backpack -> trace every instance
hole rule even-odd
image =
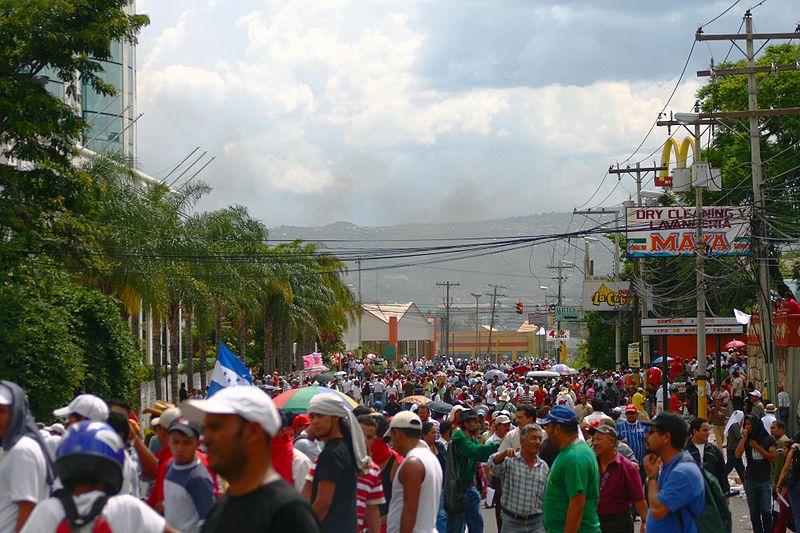
[[[444,505],[445,511],[449,514],[463,514],[466,510],[466,506],[464,500],[465,488],[463,480],[461,479],[458,459],[458,455],[455,444],[451,441],[447,451],[443,483],[444,489]]]
[[[732,516],[718,481],[714,476],[703,468],[698,466],[696,462],[689,456],[685,456],[681,458],[680,462],[690,462],[699,468],[704,480],[705,498],[705,505],[702,513],[698,516],[694,516],[692,512],[687,507],[687,510],[694,520],[699,533],[731,533],[732,529]],[[682,522],[682,516],[680,513],[679,516]]]
[[[65,512],[65,518],[57,525],[56,533],[70,533],[94,522],[92,533],[112,533],[110,526],[101,513],[109,497],[104,495],[95,500],[87,515],[80,515],[78,511],[74,500],[71,493],[63,489],[56,492],[55,495],[61,503]]]

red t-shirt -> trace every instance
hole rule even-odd
[[[540,388],[534,392],[535,403],[536,407],[541,407],[544,401],[547,396],[547,392]]]
[[[680,414],[680,401],[677,393],[670,398],[669,405],[669,410],[676,413]]]
[[[650,367],[647,372],[648,378],[648,384],[649,384],[657,388],[661,385],[662,374],[662,370],[657,367]]]
[[[670,380],[674,382],[677,376],[685,373],[685,369],[684,365],[680,362],[676,362],[671,365],[670,370]]]

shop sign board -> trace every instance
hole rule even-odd
[[[750,254],[750,207],[730,206],[705,206],[702,211],[702,222],[703,236],[699,247],[696,241],[696,211],[695,207],[663,206],[652,207],[631,207],[626,210],[627,256],[633,258],[679,256],[695,256],[698,248],[702,249],[705,255],[716,256],[745,256]]]
[[[610,281],[598,280],[585,280],[583,283],[583,311],[614,311],[631,304],[633,297],[629,282]]]

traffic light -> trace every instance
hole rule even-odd
[[[522,301],[518,301],[516,304],[516,313],[519,314],[523,314],[524,308],[523,302]]]

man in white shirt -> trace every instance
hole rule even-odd
[[[374,399],[374,401],[384,403],[385,399],[384,393],[386,392],[386,386],[382,379],[375,378],[372,384],[372,388]]]
[[[442,472],[438,461],[426,443],[421,441],[422,423],[417,415],[406,410],[393,417],[385,436],[391,436],[392,443],[396,451],[406,458],[398,469],[392,487],[392,497],[387,518],[387,533],[398,533],[402,530],[417,533],[430,533],[436,530],[436,521],[442,489]],[[411,523],[413,512],[413,524]]]
[[[769,434],[772,424],[777,420],[776,415],[777,410],[774,404],[770,403],[765,406],[765,414],[762,416],[761,420],[764,426]]]
[[[0,457],[0,532],[17,532],[25,525],[37,503],[48,498],[53,475],[45,444],[30,416],[28,409],[28,400],[23,390],[17,384],[7,381],[0,381],[0,444],[4,453]]]
[[[590,426],[592,422],[598,419],[605,419],[612,420],[612,418],[605,414],[602,410],[604,406],[603,400],[599,398],[594,398],[591,402],[593,412],[585,417],[583,422],[585,426]]]

